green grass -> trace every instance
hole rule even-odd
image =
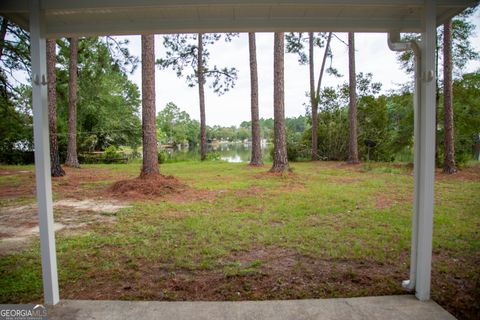
[[[161,165],[161,173],[175,176],[192,188],[207,192],[208,196],[192,201],[159,200],[155,201],[132,201],[131,206],[116,214],[116,224],[98,224],[90,226],[85,233],[72,235],[63,232],[57,233],[57,250],[61,288],[73,297],[82,296],[81,287],[102,291],[101,282],[120,283],[126,278],[139,283],[146,273],[145,266],[159,268],[167,273],[161,282],[176,276],[179,270],[193,278],[197,275],[218,272],[228,279],[242,277],[252,279],[267,277],[269,263],[264,256],[255,256],[247,261],[239,261],[235,255],[255,252],[262,248],[278,248],[302,257],[336,263],[365,261],[373,265],[390,265],[402,276],[408,274],[408,254],[410,243],[413,182],[409,169],[385,164],[371,164],[355,168],[333,164],[306,162],[293,164],[294,173],[285,177],[264,174],[269,167],[251,168],[246,165],[213,161],[209,162],[180,162]],[[478,256],[480,241],[478,229],[480,225],[480,181],[467,181],[458,179],[436,181],[436,202],[434,222],[434,252],[464,259]],[[38,241],[34,240],[27,250],[0,258],[0,302],[27,302],[41,299],[42,293]],[[269,293],[262,296],[255,295],[255,289],[250,289],[249,298],[343,296],[372,294],[359,286],[354,292],[346,293],[327,280],[325,285],[309,291],[290,286],[279,296]],[[139,164],[114,164],[110,165],[86,165],[80,170],[108,169],[112,178],[81,183],[85,189],[105,188],[115,180],[115,174],[135,176],[139,173]],[[440,259],[436,267],[440,273],[455,269],[459,277],[474,277],[479,268],[470,259],[463,269],[450,264]],[[402,291],[398,280],[384,279],[371,290],[381,288],[385,294]],[[24,183],[29,175],[0,176],[0,185]],[[130,292],[113,298],[147,299],[157,298],[141,291],[136,293]],[[358,277],[356,268],[352,266],[339,273],[355,282]],[[177,293],[162,282],[158,284],[169,299],[178,299]],[[0,201],[0,206],[19,204],[26,200],[19,198]],[[388,205],[378,205],[379,198],[388,199]],[[14,167],[1,167],[9,171]],[[239,289],[244,294],[245,288]]]

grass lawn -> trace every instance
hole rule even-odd
[[[266,174],[269,167],[253,168],[240,164],[213,161],[172,163],[161,166],[161,173],[174,176],[187,185],[182,192],[154,198],[131,198],[113,199],[107,190],[115,181],[139,176],[140,164],[86,165],[79,169],[67,169],[67,177],[53,179],[54,198],[119,202],[128,206],[114,213],[94,214],[87,209],[76,212],[74,217],[65,208],[55,210],[55,219],[76,219],[77,226],[63,229],[56,233],[61,299],[181,300],[250,300],[320,298],[402,294],[401,281],[408,278],[413,182],[410,168],[398,165],[380,164],[349,166],[335,162],[305,162],[293,164],[294,172],[286,176]],[[480,312],[480,166],[476,165],[450,178],[437,173],[433,253],[432,298],[460,319],[474,319]],[[32,237],[26,246],[0,255],[0,303],[14,303],[42,301],[41,271],[38,238]],[[15,219],[14,213],[30,207],[35,201],[33,167],[5,166],[0,169],[0,218]]]

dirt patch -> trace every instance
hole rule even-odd
[[[32,173],[31,171],[23,170],[6,170],[0,169],[0,176],[14,175],[21,174],[27,174]]]
[[[186,186],[173,176],[156,175],[145,178],[138,177],[134,179],[122,180],[115,183],[107,190],[113,197],[127,198],[131,200],[136,199],[159,197],[185,190]]]
[[[450,180],[473,181],[480,181],[480,165],[476,165],[460,170],[454,174],[447,174],[442,171],[442,169],[436,169],[436,179],[443,180]]]
[[[396,203],[396,202],[387,195],[383,193],[378,193],[375,198],[376,198],[376,203],[375,207],[378,209],[384,209],[389,208]]]
[[[305,189],[305,177],[299,174],[292,171],[283,173],[273,172],[265,171],[267,172],[263,172],[252,174],[253,179],[277,178],[282,184],[278,187],[270,189],[275,192],[282,192],[301,191]]]
[[[72,208],[77,211],[89,211],[101,213],[115,213],[121,209],[127,207],[125,205],[120,203],[109,201],[104,201],[89,199],[80,201],[71,199],[66,199],[64,200],[56,201],[54,204],[55,207],[61,207]]]
[[[270,177],[278,177],[284,179],[293,179],[298,177],[298,174],[293,171],[292,169],[282,172],[272,172],[270,171],[258,172],[254,174],[254,177],[261,179],[261,178]]]
[[[209,270],[198,269],[193,270],[173,268],[170,264],[160,261],[141,259],[132,260],[127,257],[115,264],[116,270],[95,270],[90,274],[80,278],[79,282],[61,289],[66,299],[87,299],[178,300],[264,300],[339,297],[370,295],[397,294],[405,293],[401,287],[401,281],[409,272],[403,263],[380,263],[367,260],[328,260],[309,257],[292,250],[273,246],[235,253],[219,262],[218,266]],[[231,265],[237,266],[238,273],[226,272],[225,268]]]
[[[265,188],[264,188],[257,186],[253,185],[245,189],[238,189],[234,191],[236,193],[234,194],[241,197],[244,196],[260,196],[265,193]]]
[[[480,312],[480,251],[474,251],[469,254],[464,251],[460,254],[457,252],[444,250],[433,253],[432,272],[432,299],[438,303],[459,319],[477,319]]]
[[[119,202],[96,200],[87,200],[79,201],[70,199],[68,200],[61,200],[54,203],[55,223],[54,225],[55,231],[64,230],[72,231],[77,230],[94,223],[112,223],[116,220],[114,213],[127,206]],[[24,248],[33,237],[38,236],[39,232],[38,223],[38,212],[36,204],[13,207],[3,207],[0,211],[0,255],[10,253],[14,250],[19,250]]]
[[[403,294],[407,292],[401,287],[401,281],[408,278],[409,252],[402,252],[387,261],[375,261],[368,258],[358,259],[325,259],[303,255],[292,249],[270,246],[268,247],[257,247],[250,250],[234,252],[228,257],[223,259],[213,269],[188,269],[176,268],[171,264],[161,260],[137,258],[133,259],[127,256],[119,257],[113,269],[97,269],[89,271],[73,283],[64,284],[61,290],[65,299],[139,300],[192,301],[217,301],[306,299]],[[477,319],[479,308],[478,278],[467,278],[468,271],[460,275],[456,270],[449,272],[440,272],[439,262],[467,266],[470,271],[475,262],[470,256],[463,259],[452,259],[452,256],[444,257],[434,254],[432,285],[432,298],[460,319]],[[236,265],[240,273],[225,273],[225,266]]]
[[[20,197],[28,197],[35,196],[36,189],[35,188],[35,175],[29,172],[19,177],[19,180],[13,185],[8,184],[4,184],[0,185],[0,199],[10,199]],[[17,175],[17,173],[12,173],[12,175]]]
[[[375,207],[378,209],[384,209],[392,207],[394,205],[401,203],[406,203],[410,202],[410,204],[413,200],[413,196],[410,193],[406,194],[399,191],[394,193],[390,191],[389,192],[381,191],[382,192],[377,192],[375,195]]]
[[[347,176],[335,176],[329,178],[329,182],[335,184],[350,184],[362,182],[365,180],[364,178]]]

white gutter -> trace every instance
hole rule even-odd
[[[419,45],[416,41],[412,41],[404,42],[400,41],[400,32],[390,32],[387,39],[388,45],[391,50],[400,52],[409,50],[413,50],[415,57],[415,81],[414,104],[414,178],[415,182],[414,187],[414,206],[412,216],[412,234],[411,249],[410,272],[409,279],[402,281],[402,286],[409,290],[415,290],[417,267],[417,253],[418,231],[418,208],[419,200],[417,194],[419,175],[418,169],[420,161],[419,133],[420,119],[420,110],[419,110],[421,95],[420,93],[421,89],[421,53]]]

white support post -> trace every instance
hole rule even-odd
[[[54,305],[59,302],[59,296],[56,251],[54,232],[50,162],[48,120],[47,88],[45,23],[40,4],[40,0],[29,0],[30,16],[30,31],[31,53],[32,79],[32,94],[33,116],[36,184],[41,248],[42,274],[45,304]]]
[[[415,72],[414,79],[415,83],[414,100],[413,109],[414,107],[414,190],[413,199],[412,228],[410,270],[409,279],[402,282],[402,286],[409,290],[415,289],[416,279],[418,235],[419,198],[418,194],[419,186],[419,174],[421,142],[419,137],[420,127],[420,119],[421,91],[421,51],[418,42],[414,41],[410,41],[404,42],[400,41],[400,32],[390,32],[387,39],[388,45],[391,50],[400,52],[409,50],[413,51],[415,58]]]
[[[436,34],[436,8],[434,0],[425,0],[423,16],[420,66],[420,103],[418,115],[418,121],[415,122],[418,135],[416,151],[420,153],[415,158],[417,168],[415,174],[415,209],[418,213],[418,238],[416,254],[416,297],[420,300],[426,300],[430,299],[432,249],[433,221],[434,191],[435,157],[435,89],[435,56]]]

